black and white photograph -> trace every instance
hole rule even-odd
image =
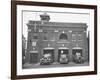
[[[88,66],[90,65],[90,55],[92,55],[92,52],[91,54],[89,53],[90,47],[90,36],[92,39],[92,34],[90,30],[93,30],[89,27],[91,26],[91,22],[93,22],[91,16],[91,10],[78,9],[66,8],[67,9],[58,8],[52,9],[54,8],[46,7],[34,6],[33,9],[26,9],[26,8],[21,10],[21,30],[22,50],[22,54],[21,52],[22,58],[21,56],[22,60],[22,69],[40,69],[44,68],[48,69],[57,68],[64,68]],[[27,7],[30,8],[30,6]],[[41,9],[43,10],[40,10]]]
[[[15,10],[13,7],[13,11],[15,11],[12,23],[14,23],[15,28],[14,29],[12,25],[13,35],[15,42],[12,44],[17,44],[12,46],[16,47],[13,50],[15,54],[12,53],[13,58],[12,56],[13,64],[15,61],[15,65],[12,64],[13,70],[17,77],[21,79],[26,77],[28,78],[33,77],[31,78],[45,77],[49,76],[52,77],[63,76],[78,75],[82,75],[95,74],[97,69],[96,67],[97,65],[96,59],[97,55],[96,48],[96,38],[97,40],[96,29],[97,25],[96,24],[96,17],[97,19],[96,12],[96,6],[91,5],[83,5],[65,4],[47,3],[31,2],[27,3],[23,2],[16,2],[15,5],[16,3]]]
[[[22,60],[23,66],[22,64],[23,69],[34,68],[42,68],[59,67],[63,67],[82,66],[88,66],[89,64],[89,15],[90,17],[89,13],[78,13],[66,11],[67,12],[58,12],[40,11],[36,11],[32,10],[34,11],[22,11],[23,20],[22,18],[23,23],[22,40]]]

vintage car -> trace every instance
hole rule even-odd
[[[43,65],[48,65],[52,63],[51,55],[49,54],[44,54],[42,58],[40,60],[40,64]]]
[[[62,64],[67,64],[68,62],[69,61],[67,56],[65,55],[67,54],[61,54],[60,61],[59,59],[61,65]]]
[[[78,51],[74,57],[74,60],[72,60],[76,63],[84,63],[84,57],[80,54],[82,53],[78,53]]]

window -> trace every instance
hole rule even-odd
[[[33,36],[33,39],[38,39],[38,36]]]
[[[49,35],[49,40],[51,41],[55,41],[55,34],[52,32],[50,32]]]
[[[76,33],[72,33],[72,41],[74,42],[78,39],[75,37],[77,37]]]
[[[44,40],[47,40],[47,36],[44,36]]]
[[[43,34],[43,40],[46,41],[48,40],[48,34],[46,30],[45,30]]]
[[[36,46],[36,42],[32,42],[32,46]]]
[[[66,34],[62,33],[62,35],[61,33],[59,39],[62,40],[67,40],[68,38]]]

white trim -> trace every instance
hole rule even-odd
[[[52,47],[45,47],[47,48],[42,48],[45,49],[55,49]]]
[[[70,48],[64,47],[60,47],[57,49],[68,49]]]
[[[84,49],[80,47],[73,47],[75,48],[71,48],[74,49]]]
[[[64,73],[79,72],[90,71],[94,71],[94,16],[93,18],[94,14],[94,10],[90,9],[84,9],[70,8],[66,8],[50,7],[34,6],[29,6],[17,5],[17,57],[18,55],[17,60],[17,75],[27,75],[34,74],[32,75],[40,74],[44,74],[59,73]],[[90,53],[89,63],[90,61],[89,66],[81,66],[73,67],[75,66],[69,67],[62,67],[54,68],[56,67],[52,68],[41,68],[37,69],[39,68],[29,69],[22,69],[22,43],[21,39],[22,41],[22,37],[21,30],[22,32],[21,28],[22,30],[21,26],[22,27],[21,19],[22,15],[21,17],[21,11],[24,10],[29,10],[44,11],[48,11],[46,10],[50,11],[54,11],[65,12],[69,11],[72,12],[82,13],[86,13],[90,14],[89,21],[89,28],[88,28],[90,31],[90,43],[89,41],[90,45],[90,51],[91,55]],[[62,21],[62,22],[66,21],[66,19],[62,18],[64,21],[63,21],[60,19],[60,23]],[[81,22],[85,21],[81,18],[83,17],[77,19],[81,19],[79,21],[83,21]],[[76,22],[79,22],[76,20],[75,18],[75,23]],[[70,22],[73,22],[74,20],[72,21]],[[24,26],[27,24],[23,25]],[[69,21],[71,20],[67,20]]]
[[[30,51],[30,53],[38,53],[38,51]]]

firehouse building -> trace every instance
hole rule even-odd
[[[88,61],[88,55],[89,57],[88,51],[88,47],[87,30],[87,25],[84,23],[70,23],[54,22],[49,22],[50,18],[51,17],[47,14],[44,14],[40,15],[41,20],[39,21],[34,21],[30,20],[27,24],[28,28],[28,35],[27,44],[26,61],[29,63],[34,63],[32,64],[39,63],[40,61],[40,60],[44,54],[48,53],[52,55],[52,58],[53,62],[59,62],[60,54],[63,53],[67,55],[69,57],[69,61],[72,62],[73,60],[73,58],[76,52],[81,53],[81,54],[84,58],[84,61]]]

